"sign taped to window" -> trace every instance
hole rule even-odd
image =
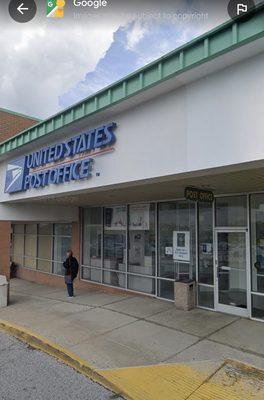
[[[189,262],[190,260],[190,232],[188,231],[173,231],[173,259],[176,261],[180,261]]]

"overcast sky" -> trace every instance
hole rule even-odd
[[[45,9],[39,3],[37,15],[31,22],[20,24],[11,20],[6,7],[2,6],[0,13],[1,32],[0,39],[0,107],[42,118],[48,117],[82,99],[149,62],[221,23],[228,19],[226,8],[227,1],[174,0],[130,2],[112,0],[107,10],[98,10],[90,16],[92,10],[73,8],[69,0],[65,12],[65,17],[62,21],[45,17]],[[181,21],[179,15],[191,13],[186,21]]]

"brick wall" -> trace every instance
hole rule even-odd
[[[9,221],[0,221],[0,273],[1,275],[5,275],[9,280],[10,274],[10,254],[11,232],[11,222]]]
[[[38,123],[39,121],[35,119],[30,119],[32,118],[22,116],[3,110],[0,109],[0,142],[2,142],[6,140],[20,132]]]

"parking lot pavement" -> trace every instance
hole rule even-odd
[[[34,349],[14,338],[0,331],[0,396],[1,400],[53,400],[76,400],[81,399],[90,400],[101,400],[122,399],[98,384],[93,382],[69,367],[49,356]]]

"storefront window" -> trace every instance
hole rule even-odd
[[[25,238],[24,259],[24,266],[28,268],[36,269],[37,249],[37,224],[26,224],[25,227]]]
[[[54,226],[53,249],[53,273],[60,275],[64,275],[63,261],[65,260],[67,251],[71,248],[71,244],[72,238],[71,236],[72,228],[71,224],[55,224]]]
[[[213,217],[212,204],[208,203],[199,203],[198,208],[198,232],[199,254],[198,279],[199,283],[209,284],[213,285],[214,283],[213,255]]]
[[[198,264],[198,305],[202,307],[210,308],[214,308],[214,274],[213,251],[213,209],[211,203],[198,203],[198,249],[199,253]],[[207,285],[212,285],[211,287]]]
[[[262,319],[264,320],[264,296],[253,294],[252,295],[252,316],[253,318]]]
[[[102,228],[102,211],[101,207],[93,207],[84,210],[83,240],[83,265],[92,267],[101,268],[101,258]]]
[[[28,268],[37,269],[44,272],[59,274],[63,274],[62,263],[65,259],[67,250],[71,247],[71,224],[63,224],[41,223],[39,224],[17,224],[13,225],[12,260],[20,266],[24,266]]]
[[[49,223],[41,223],[38,227],[38,254],[37,269],[44,272],[52,272],[52,254],[53,236],[52,238],[53,230],[53,225]]]
[[[41,235],[53,235],[53,224],[51,223],[40,223],[38,226],[38,234]]]
[[[250,201],[251,211],[251,277],[252,291],[258,293],[264,293],[264,195],[262,194],[251,195]],[[260,295],[254,294],[252,297],[252,315],[258,318],[264,318],[264,297]]]
[[[198,286],[198,302],[199,306],[209,308],[214,308],[214,288],[209,286],[199,285]]]
[[[51,263],[52,257],[52,244],[53,240],[52,236],[40,236],[39,234],[38,239],[38,259],[37,268],[42,271],[45,272],[52,272],[52,261]]]
[[[171,300],[174,300],[174,281],[158,279],[158,293],[159,297]]]
[[[102,264],[102,248],[101,250],[102,242],[102,207],[92,207],[90,208],[84,209],[83,216],[83,255],[82,278],[91,280],[100,283],[102,278],[102,274],[101,270]]]
[[[195,210],[195,204],[187,201],[176,201],[178,202],[160,203],[159,206],[159,255],[158,276],[161,277],[174,280],[177,279],[195,279],[196,261],[196,255]],[[160,291],[163,286],[160,282],[159,287],[159,296],[169,298],[173,298],[173,285],[164,284],[167,288],[167,290]]]
[[[155,294],[155,279],[141,276],[132,275],[128,275],[128,288],[132,290],[133,290],[150,294]]]
[[[72,224],[62,223],[57,223],[55,224],[54,225],[54,233],[55,235],[64,236],[71,236],[72,234]]]
[[[114,206],[112,207],[108,207],[104,209],[104,253],[103,268],[108,269],[122,271],[126,271],[127,253],[126,239],[127,233],[127,206]]]
[[[23,266],[24,260],[24,225],[22,224],[17,224],[13,226],[12,249],[12,261],[20,266]]]
[[[129,206],[129,263],[128,270],[134,274],[151,275],[155,275],[155,204],[136,204]]]
[[[247,196],[233,196],[231,197],[226,197],[216,198],[215,203],[215,219],[217,227],[247,227]]]
[[[118,287],[125,288],[126,286],[126,274],[124,273],[112,271],[103,270],[103,282],[112,286],[116,286]]]

